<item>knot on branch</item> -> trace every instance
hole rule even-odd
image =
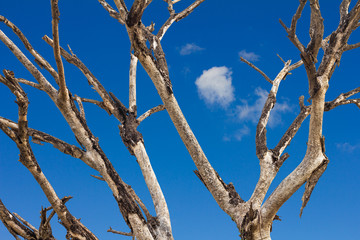
[[[120,133],[121,139],[122,137],[123,142],[128,149],[130,153],[130,154],[134,155],[134,153],[132,149],[139,141],[143,141],[143,138],[141,133],[137,131],[137,128],[139,124],[139,122],[136,118],[136,116],[134,112],[130,112],[113,93],[109,92],[109,93],[112,98],[117,109],[119,113],[121,125],[119,127]]]
[[[132,149],[139,141],[143,141],[143,137],[141,133],[137,131],[138,122],[135,117],[134,113],[130,113],[125,119],[124,124],[119,126],[120,133],[121,139],[122,137],[123,142],[128,149],[130,153],[130,154],[134,155],[134,153]]]

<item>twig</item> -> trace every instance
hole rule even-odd
[[[350,97],[360,92],[360,87],[357,88],[346,93],[343,93],[341,94],[336,98],[332,101],[328,102],[325,103],[325,107],[324,111],[329,111],[333,109],[338,106],[343,105],[350,104],[354,104],[358,106],[360,109],[360,99],[347,99]]]
[[[118,12],[114,9],[104,0],[98,0],[99,2],[103,7],[107,12],[108,10],[109,15],[114,18],[117,19],[123,26],[125,23],[125,22],[120,13]]]
[[[296,30],[297,22],[300,18],[305,5],[307,1],[308,0],[300,0],[300,4],[297,10],[292,19],[290,28],[289,28],[283,23],[281,19],[279,19],[280,24],[282,25],[288,34],[289,39],[292,41],[295,46],[299,49],[301,53],[305,52],[305,48],[301,43],[296,35]]]
[[[201,3],[205,1],[206,0],[196,0],[196,1],[181,12],[177,14],[171,15],[169,18],[163,25],[160,29],[157,34],[157,36],[159,39],[160,40],[162,39],[166,32],[175,21],[177,22],[188,16],[190,13],[194,11],[194,9],[198,7]],[[177,0],[175,3],[178,2]],[[173,3],[174,5],[174,2]]]
[[[299,97],[300,112],[286,131],[283,135],[276,147],[272,150],[274,154],[275,157],[279,157],[289,145],[301,126],[304,120],[309,116],[311,107],[307,106],[304,105],[304,96]]]
[[[344,51],[347,51],[355,49],[360,47],[360,43],[355,43],[357,44],[352,44],[348,45],[348,44],[345,46]]]
[[[11,28],[16,35],[17,35],[24,45],[27,50],[35,57],[35,62],[42,68],[44,67],[54,78],[57,83],[58,83],[58,78],[59,78],[58,74],[52,66],[35,50],[32,46],[28,40],[18,27],[11,22],[9,20],[2,16],[0,16],[0,21],[4,22],[7,26]]]
[[[61,199],[61,200],[64,205],[66,203],[73,198],[72,196],[66,196]],[[49,210],[53,209],[53,206],[51,206],[49,207],[44,209],[45,211],[49,211]]]
[[[128,233],[120,231],[114,230],[110,227],[107,231],[108,232],[110,232],[116,234],[127,236],[133,236],[133,233],[132,232]]]
[[[38,230],[28,222],[21,217],[21,216],[14,212],[12,214],[18,219],[26,226],[30,228],[37,236],[38,234]]]
[[[40,84],[38,84],[34,82],[21,78],[16,78],[16,79],[19,83],[23,83],[24,84],[35,88],[40,90],[44,90],[43,89]]]
[[[82,150],[78,147],[74,145],[72,145],[61,140],[46,133],[30,128],[29,127],[28,131],[29,136],[31,136],[34,143],[40,144],[42,142],[44,142],[52,144],[58,150],[75,158],[81,159],[85,163],[89,166],[93,168],[94,168],[93,160]],[[1,124],[8,130],[18,131],[18,124],[8,119],[1,117],[0,118],[0,124]],[[2,79],[0,74],[0,80]],[[10,134],[12,133],[11,132],[7,132]]]
[[[267,81],[272,84],[273,84],[273,81],[262,71],[253,64],[242,57],[240,57],[240,60],[247,64],[261,74],[265,79]]]
[[[59,35],[59,31],[58,27],[59,21],[59,17],[60,15],[58,7],[58,0],[51,0],[52,23],[52,27],[54,43],[53,49],[54,51],[54,55],[58,71],[59,79],[60,94],[60,98],[65,101],[68,101],[69,97],[67,93],[67,89],[65,80],[65,76],[63,64],[61,58],[60,48]]]
[[[103,102],[96,100],[84,98],[80,97],[81,101],[83,102],[90,103],[94,104],[107,111],[108,113],[109,111],[106,107]]]
[[[47,80],[42,74],[34,65],[24,54],[1,30],[0,29],[0,39],[12,52],[25,67],[33,76],[43,88],[44,91],[53,99],[55,99],[57,95],[57,91]]]
[[[301,60],[289,66],[288,70],[289,72],[294,70],[295,69],[299,67],[303,64],[303,61]]]
[[[159,105],[149,110],[144,113],[137,119],[139,123],[140,123],[148,117],[153,114],[157,112],[161,111],[165,109],[165,106],[163,105]]]
[[[100,82],[91,72],[79,58],[75,55],[71,55],[66,51],[62,48],[61,49],[60,47],[62,56],[70,63],[74,65],[84,74],[88,81],[90,85],[92,85],[96,91],[102,99],[105,107],[104,109],[110,114],[114,114],[114,116],[118,119],[120,118],[119,114],[113,104],[113,102],[111,98],[108,93]],[[45,35],[42,39],[51,46],[54,46],[54,41],[47,36]]]
[[[167,2],[168,6],[168,10],[170,14],[170,16],[174,15],[175,14],[175,10],[173,8],[173,4],[174,4],[172,0],[165,0],[163,1]]]
[[[281,57],[278,53],[277,55],[279,58],[283,63],[284,65],[286,63]]]
[[[52,219],[56,212],[54,211],[53,210],[47,219],[44,225],[46,226],[49,225],[51,219]]]
[[[94,175],[89,175],[99,180],[104,181],[106,180],[103,178],[104,177]]]

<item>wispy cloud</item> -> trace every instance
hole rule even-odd
[[[213,67],[207,70],[204,70],[201,76],[197,78],[195,83],[197,87],[200,98],[204,99],[205,102],[210,105],[214,105],[217,104],[224,108],[226,108],[229,104],[235,100],[234,93],[234,88],[232,85],[232,76],[231,78],[232,73],[230,69],[224,66],[220,67]]]
[[[249,135],[250,135],[250,128],[248,126],[244,125],[244,126],[236,131],[235,130],[234,136],[237,141],[241,141],[244,136]]]
[[[187,55],[204,50],[205,49],[200,47],[194,43],[189,43],[185,45],[180,48],[180,55]]]
[[[245,136],[250,135],[251,131],[249,127],[247,125],[243,125],[242,127],[234,131],[229,134],[224,135],[223,140],[223,141],[228,142],[235,140],[236,141],[241,141]]]
[[[244,49],[239,52],[239,57],[241,57],[249,61],[258,61],[260,58],[261,57],[253,52],[248,52]]]
[[[235,112],[238,119],[242,121],[250,121],[256,124],[261,114],[264,105],[267,99],[268,95],[267,91],[259,87],[255,89],[255,92],[254,92],[256,99],[252,104],[249,104],[248,100],[241,100],[242,104],[237,106]],[[270,127],[274,127],[282,122],[281,114],[292,111],[292,109],[288,102],[280,102],[278,100],[274,108],[271,112],[268,124]]]
[[[360,144],[353,144],[346,142],[344,143],[337,143],[336,146],[338,149],[344,152],[352,153],[353,152],[358,149],[360,149]]]

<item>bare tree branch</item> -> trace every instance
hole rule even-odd
[[[58,5],[58,0],[51,0],[52,23],[52,27],[54,43],[53,49],[54,51],[54,55],[58,71],[59,79],[59,85],[60,89],[59,90],[60,98],[64,101],[68,101],[69,97],[67,92],[67,88],[65,80],[65,74],[60,52],[59,31],[58,26],[60,18],[59,19],[60,15]]]
[[[303,96],[299,98],[300,108],[300,112],[284,134],[277,145],[273,150],[274,154],[274,156],[278,157],[281,156],[284,151],[290,144],[295,135],[301,126],[301,125],[310,113],[310,108],[312,107],[306,106],[304,104],[304,96]]]
[[[84,151],[77,147],[73,145],[67,143],[50,135],[40,131],[30,128],[29,127],[28,131],[29,136],[31,136],[34,143],[40,144],[42,142],[44,142],[52,144],[58,150],[75,158],[81,159],[83,161],[89,166],[93,168],[94,168],[94,165],[91,159]],[[4,127],[9,128],[16,132],[18,131],[18,124],[8,119],[1,117],[0,118],[0,122]]]
[[[96,100],[84,98],[80,98],[82,102],[85,102],[94,104],[98,106],[108,112],[108,110],[104,104],[103,102]]]
[[[305,48],[301,43],[296,35],[296,31],[297,23],[301,16],[303,10],[307,1],[308,0],[300,0],[300,3],[298,8],[292,19],[291,25],[290,28],[287,28],[285,24],[283,23],[281,19],[279,19],[280,23],[284,28],[288,34],[288,36],[291,41],[297,47],[301,53],[305,52]]]
[[[53,87],[41,73],[21,51],[0,29],[0,39],[13,53],[18,59],[34,77],[42,87],[47,94],[53,99],[56,99],[57,94],[57,90]]]
[[[171,14],[171,16],[169,18],[163,25],[160,29],[157,34],[157,36],[159,39],[160,40],[162,39],[166,32],[174,22],[177,22],[188,16],[190,13],[194,11],[194,9],[198,7],[201,3],[205,1],[206,0],[196,0],[196,1],[186,8],[186,9],[181,12],[177,14]],[[173,4],[179,1],[173,1],[172,4]]]
[[[28,85],[35,88],[39,90],[43,90],[43,87],[42,89],[41,85],[38,84],[28,80],[21,78],[16,78],[16,80],[20,83],[24,83],[22,84]]]
[[[18,27],[11,22],[9,20],[2,16],[0,16],[0,21],[4,22],[7,26],[11,28],[16,35],[17,35],[24,45],[27,50],[35,57],[35,62],[42,68],[44,67],[54,78],[59,85],[58,81],[58,77],[59,78],[58,74],[52,66],[35,50],[34,49],[28,40]]]
[[[324,30],[323,19],[321,15],[320,8],[318,0],[310,0],[311,15],[310,20],[310,37],[311,39],[307,47],[306,52],[311,55],[314,60],[313,61],[317,62],[316,58],[319,50],[321,48],[321,44],[323,39]]]
[[[256,134],[256,153],[259,159],[262,159],[264,155],[268,150],[266,140],[266,127],[269,119],[270,113],[270,112],[273,108],[275,105],[277,92],[281,81],[286,77],[289,72],[289,68],[291,61],[288,61],[280,72],[274,80],[270,92],[262,110],[262,112],[260,118],[258,122]]]
[[[25,220],[20,216],[16,213],[12,213],[15,217],[21,221],[21,222],[35,233],[35,235],[38,235],[39,234],[37,229],[28,222]]]
[[[157,106],[149,110],[141,115],[141,116],[136,120],[140,123],[148,117],[153,114],[160,111],[165,110],[165,106],[164,105],[160,105],[158,106]]]
[[[137,116],[136,94],[136,72],[137,64],[138,60],[136,56],[131,53],[131,57],[129,75],[129,111],[134,113],[135,117]]]
[[[240,60],[247,64],[254,69],[260,73],[265,79],[267,81],[271,84],[273,84],[273,81],[262,71],[253,64],[242,57],[240,57]]]
[[[113,104],[113,102],[111,98],[108,93],[102,85],[98,80],[90,71],[80,59],[75,55],[71,55],[66,51],[62,48],[61,49],[60,47],[62,56],[70,63],[74,65],[79,68],[80,71],[84,74],[88,81],[90,85],[92,85],[99,95],[103,100],[103,103],[107,110],[109,114],[114,114],[115,117],[119,119],[120,117]],[[48,36],[44,36],[43,38],[49,45],[53,46],[54,42]]]
[[[115,230],[114,230],[110,227],[107,231],[107,232],[111,232],[112,233],[121,235],[126,236],[133,236],[133,233],[132,232],[128,233]]]
[[[153,1],[151,0],[134,0],[134,2],[129,12],[126,20],[127,26],[131,28],[132,27],[139,22],[140,22],[141,19],[144,11],[148,5]]]
[[[125,3],[124,0],[114,0],[114,2],[116,6],[117,7],[121,17],[124,22],[125,22],[128,16],[128,11]]]
[[[345,46],[344,51],[347,51],[355,49],[360,47],[360,43],[355,43],[357,44],[352,44],[348,45],[348,44]]]
[[[0,218],[3,223],[8,230],[14,237],[16,239],[20,240],[19,236],[23,237],[25,239],[39,239],[39,233],[37,229],[28,228],[27,225],[24,225],[17,220],[14,214],[11,214],[0,199]],[[26,222],[25,219],[24,222]]]
[[[124,19],[123,19],[121,14],[115,10],[104,0],[98,0],[101,5],[102,5],[105,10],[107,10],[110,16],[116,19],[123,25],[125,24],[125,23]]]
[[[360,109],[360,99],[347,99],[360,92],[360,87],[359,87],[346,93],[343,93],[341,94],[336,98],[332,101],[328,102],[325,103],[325,111],[329,111],[333,109],[338,106],[348,104],[356,104]]]
[[[351,1],[352,0],[343,0],[341,4],[340,5],[340,22],[343,22],[344,21],[346,16],[347,16],[349,8]]]
[[[101,181],[105,181],[105,179],[103,177],[94,175],[89,175],[95,178],[96,179],[100,180]]]
[[[43,173],[32,151],[29,141],[28,125],[27,120],[28,99],[25,93],[9,71],[4,71],[5,77],[7,81],[4,83],[12,92],[16,96],[18,107],[18,129],[15,133],[7,127],[7,131],[12,131],[14,135],[11,138],[16,144],[20,152],[20,157],[19,161],[28,169],[40,186],[45,194],[48,200],[56,212],[62,223],[67,230],[70,237],[86,240],[97,239],[91,232],[74,217],[71,214],[58,197],[55,191]],[[3,131],[6,127],[1,122],[0,127]]]

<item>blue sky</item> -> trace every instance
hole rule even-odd
[[[271,86],[256,72],[240,61],[241,56],[253,62],[273,79],[283,66],[276,53],[286,60],[299,61],[299,53],[287,38],[284,30],[278,22],[280,17],[288,26],[299,1],[240,1],[236,0],[222,1],[207,0],[188,17],[172,26],[162,41],[168,64],[174,92],[183,111],[208,158],[225,182],[233,182],[240,195],[247,200],[255,187],[259,172],[258,161],[255,154],[255,128],[261,105]],[[327,155],[330,160],[329,167],[320,180],[300,220],[299,215],[303,187],[282,207],[278,214],[283,221],[273,223],[272,239],[355,239],[358,235],[360,209],[356,203],[360,196],[360,177],[358,170],[360,166],[359,109],[354,105],[339,107],[325,114],[323,132],[326,139]],[[181,141],[166,112],[160,112],[145,120],[139,128],[144,137],[145,145],[165,195],[170,211],[174,237],[182,240],[209,239],[239,239],[237,227],[226,214],[222,212],[206,189],[193,173],[195,166]],[[128,100],[128,74],[130,45],[124,27],[111,18],[96,0],[61,0],[60,5],[60,40],[63,47],[69,44],[74,52],[102,82],[106,89],[115,93],[125,104]],[[80,161],[64,155],[48,145],[40,146],[33,143],[33,150],[42,169],[59,195],[74,197],[67,205],[74,216],[78,218],[101,239],[130,239],[105,232],[110,226],[115,230],[128,231],[111,193],[105,184],[91,177],[95,172]],[[18,160],[18,149],[1,131],[0,136],[0,197],[9,210],[17,213],[34,225],[38,227],[40,206],[49,206],[41,190],[25,167]],[[88,124],[125,182],[131,185],[151,210],[152,203],[136,162],[123,145],[118,133],[117,122],[103,111],[87,103],[85,107]],[[51,36],[51,14],[49,1],[34,1],[15,0],[0,2],[0,13],[17,25],[36,49],[53,64],[52,50],[41,38],[44,34]],[[269,148],[275,145],[295,117],[299,110],[297,98],[303,94],[307,98],[307,78],[303,68],[298,68],[282,83],[278,95],[277,108],[269,124],[268,135]],[[30,101],[29,112],[29,126],[53,135],[72,144],[77,144],[69,128],[54,105],[45,94],[25,86]],[[332,100],[341,93],[359,87],[359,70],[358,66],[359,48],[344,54],[330,82],[327,100]],[[308,125],[306,120],[288,149],[290,157],[284,164],[272,185],[271,190],[298,165],[305,153]],[[138,66],[138,109],[140,114],[161,103],[155,88],[143,69]],[[65,73],[69,89],[78,96],[97,99],[97,95],[88,85],[81,72],[69,64],[65,64]],[[31,76],[4,45],[0,43],[0,69],[14,70],[15,76],[34,80]],[[319,1],[325,22],[325,36],[336,28],[339,20],[338,7],[340,0]],[[154,0],[145,13],[143,21],[146,26],[154,21],[157,30],[168,17],[166,5],[162,0]],[[15,99],[6,87],[0,85],[0,116],[16,120],[17,114]],[[299,23],[297,36],[306,44],[308,40],[309,10],[307,6]],[[52,224],[55,236],[61,239],[66,233],[54,218]],[[17,38],[5,25],[1,24],[0,28],[25,51]],[[0,224],[0,239],[13,239],[4,226]],[[174,6],[178,12],[192,2],[183,0]],[[360,40],[359,29],[350,39],[353,44]]]

